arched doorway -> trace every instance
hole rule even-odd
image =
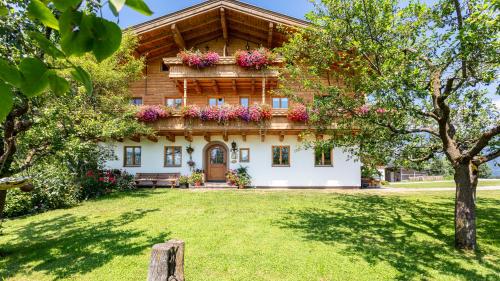
[[[206,146],[205,151],[205,161],[206,181],[225,181],[226,179],[225,175],[227,171],[228,165],[228,150],[225,144],[216,142],[218,143],[212,143]]]

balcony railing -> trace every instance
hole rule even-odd
[[[183,64],[181,59],[176,57],[172,57],[168,58],[164,58],[163,61],[170,66],[169,77],[177,79],[184,78],[247,78],[270,77],[276,77],[279,75],[279,71],[275,69],[253,70],[243,68],[237,65],[234,57],[221,57],[216,65],[202,69],[193,68]],[[274,61],[278,64],[282,62],[282,59],[277,59]]]

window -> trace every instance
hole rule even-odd
[[[168,65],[163,62],[161,64],[161,72],[168,72],[170,68],[169,65]]]
[[[240,100],[240,105],[246,108],[250,107],[249,106],[249,98],[247,97],[241,97]]]
[[[239,153],[239,161],[242,163],[246,163],[250,162],[249,148],[240,148]]]
[[[134,105],[139,106],[143,104],[143,102],[142,98],[138,97],[135,97],[130,100],[130,104]]]
[[[332,166],[333,160],[332,162],[333,154],[333,149],[330,148],[326,149],[316,148],[315,151],[315,166]]]
[[[225,163],[225,159],[224,150],[221,148],[223,147],[215,146],[217,147],[212,148],[210,152],[210,164],[223,164]]]
[[[224,98],[209,98],[209,106],[222,106],[224,103]]]
[[[181,167],[182,165],[182,147],[178,146],[166,146],[165,149],[165,155],[164,166],[167,167]]]
[[[141,165],[141,147],[137,146],[133,147],[125,147],[124,150],[124,166],[127,167],[137,167]]]
[[[275,109],[287,109],[288,107],[288,98],[273,98],[272,101],[272,107]]]
[[[165,101],[165,105],[169,107],[178,108],[180,108],[182,106],[183,102],[182,98],[167,98]]]
[[[272,165],[275,166],[290,166],[290,147],[288,146],[273,146],[272,149]]]

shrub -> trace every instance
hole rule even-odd
[[[130,190],[135,188],[133,180],[133,176],[124,171],[116,170],[90,170],[80,179],[81,186],[80,199],[86,199],[98,197],[111,192],[115,190]]]
[[[188,184],[189,182],[189,177],[187,176],[180,176],[179,179],[179,184]]]
[[[228,184],[234,186],[243,187],[247,186],[251,184],[251,177],[248,173],[248,167],[245,167],[241,166],[235,170],[229,170],[226,174],[226,180]]]
[[[195,51],[191,50],[184,50],[179,53],[178,56],[182,60],[183,64],[196,68],[203,68],[210,67],[214,65],[219,61],[220,57],[216,52],[211,51],[204,53],[198,50]]]

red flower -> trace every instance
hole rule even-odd
[[[98,181],[100,182],[104,182],[105,178],[103,177],[99,177]]]
[[[91,177],[95,175],[94,174],[92,170],[88,170],[90,171],[87,171],[86,175],[87,177]]]

